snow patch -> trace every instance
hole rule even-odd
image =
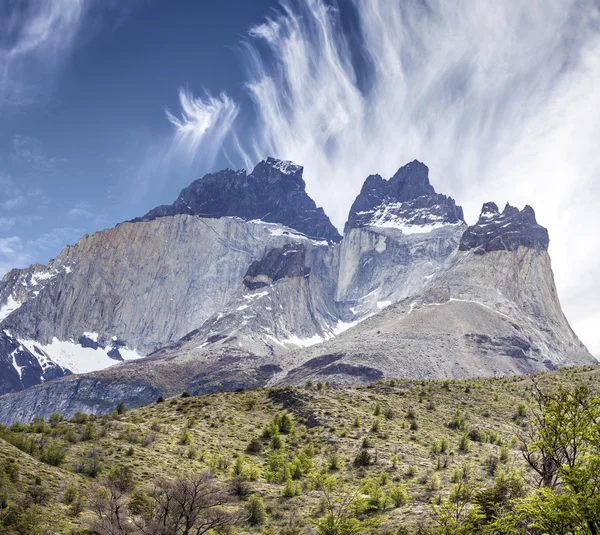
[[[72,341],[62,341],[55,337],[50,344],[43,345],[33,340],[20,340],[19,342],[29,350],[40,362],[41,366],[48,365],[48,361],[39,355],[35,348],[36,347],[43,351],[49,360],[57,364],[63,368],[67,368],[74,373],[86,373],[101,370],[119,363],[108,356],[108,351],[112,348],[85,348],[78,344]],[[133,350],[128,349],[125,347],[118,348],[120,354],[125,361],[138,359],[144,357]]]
[[[377,307],[381,310],[391,305],[393,303],[390,301],[378,301],[377,303]]]
[[[9,295],[7,301],[0,309],[0,321],[4,320],[7,316],[19,308],[22,304],[15,300],[12,295]]]
[[[95,332],[85,332],[84,331],[83,336],[97,343],[98,341],[99,334]]]
[[[358,212],[358,215],[372,214],[370,221],[367,224],[372,227],[399,229],[405,235],[429,233],[435,230],[448,226],[457,226],[463,223],[448,223],[443,216],[430,213],[431,208],[411,209],[412,218],[408,218],[400,216],[396,212],[402,208],[403,203],[388,203],[390,204],[381,205],[372,211]],[[430,223],[424,224],[415,223],[412,221],[421,219],[424,215]]]
[[[296,173],[304,168],[288,160],[277,160],[271,159],[267,161],[270,163],[271,167],[278,170],[282,173],[288,175],[296,174]]]
[[[20,379],[22,379],[22,367],[18,366],[16,362],[16,354],[19,350],[19,348],[16,348],[11,354],[13,367],[14,367],[18,374]]]

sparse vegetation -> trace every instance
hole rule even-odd
[[[109,533],[116,515],[131,528],[131,535],[150,533],[153,517],[174,497],[198,487],[216,493],[220,502],[212,505],[217,523],[209,528],[215,535],[258,532],[286,535],[342,533],[382,533],[437,535],[454,533],[466,535],[594,534],[600,502],[595,484],[600,478],[600,440],[596,423],[600,420],[599,369],[590,367],[549,373],[535,378],[502,378],[467,382],[409,381],[396,380],[361,388],[302,388],[306,401],[300,410],[274,402],[268,390],[181,397],[100,418],[80,413],[69,419],[56,415],[27,424],[0,426],[0,533],[41,533],[47,527],[58,534]],[[197,521],[213,517],[204,511],[202,503]],[[173,509],[169,509],[169,522],[175,522]]]

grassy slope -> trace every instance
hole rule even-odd
[[[492,478],[486,470],[485,461],[490,455],[498,455],[500,445],[472,441],[470,452],[459,452],[458,445],[462,432],[446,427],[459,409],[467,415],[469,428],[497,432],[510,450],[508,464],[526,470],[514,438],[526,423],[526,418],[515,418],[518,403],[529,403],[528,393],[533,383],[530,377],[453,381],[448,386],[438,381],[401,381],[396,386],[378,385],[362,388],[304,388],[296,390],[304,402],[299,415],[289,408],[296,421],[295,433],[284,437],[286,453],[292,454],[310,443],[315,449],[315,466],[324,466],[333,453],[340,455],[341,468],[333,473],[346,489],[355,488],[365,479],[387,473],[390,485],[399,480],[407,486],[411,500],[408,506],[395,509],[390,506],[380,515],[383,525],[396,526],[413,523],[428,512],[428,504],[449,493],[451,472],[466,465],[470,466],[471,482],[480,487],[491,484]],[[270,399],[268,389],[173,399],[150,405],[114,418],[94,420],[96,438],[72,443],[66,438],[82,436],[86,425],[63,421],[45,435],[65,442],[68,454],[61,468],[49,466],[0,440],[0,461],[6,457],[16,458],[21,470],[21,482],[30,482],[38,474],[51,489],[51,500],[43,509],[44,520],[58,533],[68,533],[71,528],[85,525],[85,514],[76,519],[67,519],[67,508],[59,501],[68,482],[83,488],[93,482],[91,478],[74,473],[77,462],[91,450],[99,450],[105,469],[118,464],[131,466],[139,488],[148,488],[153,480],[212,468],[222,480],[230,479],[235,456],[241,454],[264,471],[270,449],[267,440],[262,453],[253,456],[244,452],[249,440],[260,436],[263,428],[282,409],[282,405]],[[268,523],[283,526],[291,515],[302,525],[317,514],[321,493],[308,487],[298,496],[289,499],[282,496],[283,484],[267,483],[263,477],[249,485],[262,495],[270,513]],[[600,367],[585,367],[538,375],[535,380],[546,389],[561,383],[600,385]],[[378,461],[366,469],[355,469],[352,463],[366,436],[371,440],[370,451]],[[437,470],[437,457],[431,451],[431,445],[445,438],[450,443],[449,468]],[[384,414],[389,407],[395,416],[389,420],[382,414],[380,432],[372,432],[373,414],[378,401]],[[412,431],[407,413],[411,408],[415,411],[418,429]],[[318,419],[321,425],[309,428],[301,423],[308,416]],[[441,483],[440,490],[431,489],[431,476],[437,472]],[[186,430],[191,434],[192,444],[182,445],[180,440]],[[390,460],[396,454],[400,463],[394,469]],[[362,420],[359,428],[352,426],[357,415]],[[416,476],[408,476],[409,467],[416,467]],[[238,531],[253,531],[249,526],[239,526]]]

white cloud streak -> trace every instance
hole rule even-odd
[[[89,4],[91,0],[37,0],[33,1],[7,0],[0,8],[0,108],[8,106],[17,107],[30,104],[39,99],[48,82],[49,76],[53,75],[72,48]]]
[[[338,10],[321,0],[283,0],[279,10],[262,24],[251,29],[245,45],[248,73],[248,90],[254,104],[255,122],[251,128],[233,123],[231,137],[225,133],[236,114],[229,114],[218,139],[235,162],[248,168],[267,154],[304,164],[308,191],[341,229],[350,206],[366,176],[374,172],[390,177],[398,167],[417,157],[430,167],[430,176],[437,190],[454,196],[465,208],[467,220],[474,221],[484,200],[534,205],[541,223],[549,227],[554,268],[561,298],[574,327],[593,352],[600,355],[600,288],[595,280],[600,269],[600,248],[595,234],[600,225],[600,154],[597,147],[600,131],[600,12],[595,0],[519,0],[507,3],[490,0],[354,0],[341,6],[353,10],[359,28],[355,35],[344,31]],[[183,120],[173,122],[187,150],[202,150],[205,120],[203,113],[195,120],[194,97],[182,98]]]
[[[179,101],[181,112],[179,117],[166,110],[166,116],[174,127],[174,136],[166,151],[166,158],[174,158],[187,157],[189,165],[195,163],[198,158],[202,158],[202,165],[206,167],[212,166],[222,147],[225,140],[230,134],[233,123],[239,112],[239,107],[224,92],[216,98],[207,93],[204,98],[194,97],[187,89],[179,89]]]

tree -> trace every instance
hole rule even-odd
[[[97,517],[91,524],[92,529],[100,535],[123,535],[133,533],[134,529],[130,522],[128,511],[129,495],[135,488],[131,471],[128,467],[117,466],[110,471],[104,479],[101,486],[97,487],[87,494],[90,507]]]
[[[536,385],[535,394],[537,409],[533,411],[531,425],[527,436],[523,438],[521,448],[524,458],[536,473],[539,491],[517,505],[517,512],[530,518],[533,526],[550,535],[570,533],[598,535],[600,531],[600,397],[584,385],[571,390],[561,388],[555,393],[542,392]]]
[[[318,535],[351,535],[363,532],[367,526],[368,522],[362,522],[355,517],[355,507],[359,494],[359,490],[352,492],[343,492],[336,496],[332,491],[335,484],[335,479],[322,477],[317,479],[317,485],[323,495],[323,501],[325,512],[321,519],[311,521],[317,528]]]
[[[211,530],[233,523],[236,518],[222,507],[233,499],[228,489],[218,483],[217,479],[209,472],[203,472],[198,475],[180,478],[173,481],[163,480],[158,482],[153,492],[146,513],[134,520],[143,535],[201,535]]]

